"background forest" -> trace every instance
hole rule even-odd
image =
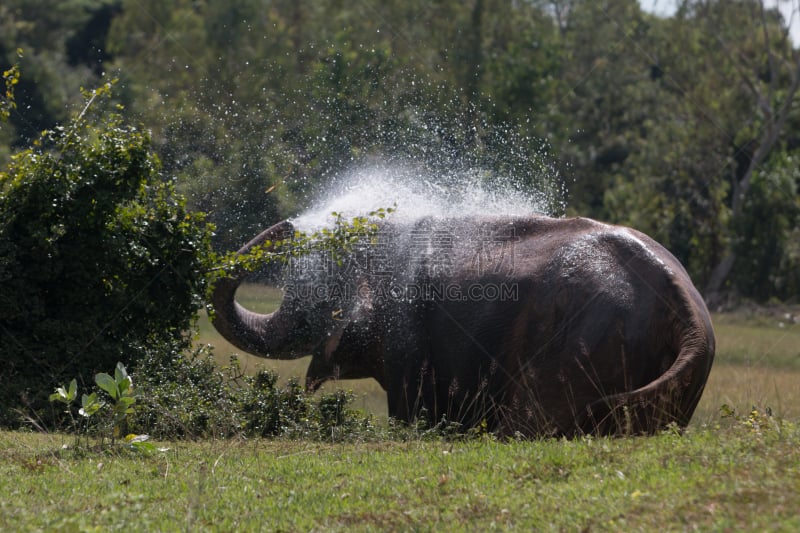
[[[717,305],[731,296],[759,300],[797,300],[800,293],[800,110],[796,93],[800,82],[800,55],[781,14],[755,0],[682,1],[673,17],[661,18],[643,12],[636,0],[327,1],[287,0],[4,0],[0,8],[0,72],[18,63],[21,73],[9,122],[0,124],[0,167],[42,131],[63,122],[84,104],[80,91],[117,78],[112,104],[122,104],[124,117],[150,131],[164,172],[189,199],[189,209],[205,211],[216,226],[215,247],[231,250],[274,221],[298,213],[338,172],[371,158],[423,160],[434,171],[457,165],[511,174],[531,188],[550,188],[552,214],[578,214],[633,226],[660,240],[686,265],[697,285]]]

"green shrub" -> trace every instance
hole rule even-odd
[[[243,429],[246,435],[266,437],[301,433],[308,427],[311,404],[298,380],[292,377],[284,387],[277,386],[278,375],[268,370],[263,370],[245,380],[245,385],[237,394],[243,422]]]
[[[219,257],[210,250],[212,228],[201,213],[190,213],[172,181],[162,176],[147,133],[124,123],[116,113],[96,112],[96,98],[110,94],[109,85],[88,95],[85,110],[68,124],[43,133],[33,147],[15,156],[6,172],[0,172],[0,352],[5,362],[0,369],[0,426],[16,427],[26,418],[49,428],[50,414],[57,426],[87,432],[90,426],[75,424],[71,391],[80,388],[87,398],[98,398],[94,380],[114,399],[112,418],[115,439],[129,429],[162,438],[245,435],[335,438],[370,424],[357,413],[346,408],[352,397],[342,393],[324,397],[315,405],[296,379],[279,388],[276,375],[266,372],[244,379],[235,363],[227,370],[216,367],[207,348],[191,352],[191,335],[210,283],[228,268],[252,268],[266,261],[285,260],[286,254],[273,254],[261,249],[242,259],[235,254]],[[364,216],[349,223],[336,214],[335,230],[294,238],[292,255],[315,245],[344,249],[375,228]],[[137,389],[116,390],[111,377],[102,372],[117,365],[134,369]],[[393,209],[380,209],[369,216],[382,218]],[[63,411],[47,401],[51,397],[67,406]]]
[[[129,421],[133,430],[163,440],[187,438],[222,438],[235,436],[260,437],[304,438],[318,440],[365,439],[376,433],[371,418],[349,407],[353,400],[352,392],[340,391],[322,395],[316,400],[307,395],[297,379],[293,378],[281,386],[277,374],[265,369],[252,376],[243,376],[235,357],[229,367],[221,368],[215,363],[208,349],[204,347],[188,356],[181,355],[171,358],[144,359],[134,374],[137,385],[137,403],[135,412]]]
[[[144,357],[133,374],[136,380],[139,399],[136,411],[131,419],[135,431],[145,432],[155,438],[164,439],[196,438],[207,437],[221,438],[238,434],[241,430],[241,418],[235,398],[236,386],[242,379],[238,361],[234,358],[228,368],[221,368],[217,365],[209,348],[202,346],[189,353],[179,353]]]
[[[324,441],[363,440],[384,439],[390,437],[385,431],[381,431],[375,426],[371,417],[350,407],[355,398],[353,391],[337,390],[333,392],[322,395],[314,406],[315,421],[314,426],[317,438]]]
[[[43,132],[35,146],[15,156],[6,172],[0,172],[0,348],[4,363],[0,368],[0,425],[13,427],[20,423],[19,411],[40,419],[48,411],[47,397],[56,385],[74,378],[86,389],[95,374],[121,362],[129,366],[146,357],[186,350],[197,310],[202,305],[211,258],[210,239],[212,230],[201,214],[189,212],[171,180],[161,175],[147,132],[123,123],[118,115],[107,112],[95,117],[90,104],[108,88],[93,94],[82,114],[65,126]]]
[[[263,437],[284,437],[328,441],[376,439],[376,429],[370,416],[350,408],[354,397],[353,392],[340,390],[321,395],[317,400],[307,395],[297,379],[292,378],[283,386],[278,386],[278,376],[271,371],[265,370],[252,377],[247,378],[243,387],[235,392],[239,407],[243,431],[246,436]],[[384,434],[379,438],[386,438]]]

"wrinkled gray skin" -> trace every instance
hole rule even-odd
[[[349,297],[303,298],[290,277],[282,306],[272,314],[259,315],[242,308],[233,298],[243,274],[219,281],[213,293],[214,325],[225,338],[241,349],[263,357],[290,359],[312,354],[307,385],[313,390],[328,378],[374,377],[387,392],[389,415],[408,423],[423,415],[433,423],[445,417],[468,428],[484,422],[499,434],[529,437],[653,433],[672,423],[686,427],[702,394],[714,357],[714,337],[708,311],[682,266],[667,250],[640,232],[581,218],[561,219],[534,216],[514,218],[424,219],[409,225],[387,224],[382,228],[379,251],[368,247],[353,252],[353,261],[321,278],[303,280],[307,285],[326,283],[350,290]],[[282,222],[263,232],[239,251],[292,234],[291,223]],[[424,293],[419,287],[457,287],[453,293]],[[508,292],[498,299],[497,287],[506,287]],[[388,293],[386,287],[405,288]]]

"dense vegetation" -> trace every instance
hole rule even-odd
[[[215,254],[210,247],[213,228],[201,212],[187,210],[185,198],[176,191],[174,180],[164,178],[147,133],[123,123],[121,116],[103,106],[112,84],[88,93],[83,111],[65,124],[43,132],[30,148],[16,153],[6,171],[0,172],[0,332],[1,367],[0,426],[17,427],[23,420],[39,428],[71,425],[72,429],[93,433],[112,426],[115,439],[130,425],[144,425],[158,437],[228,436],[242,432],[259,435],[328,433],[329,425],[346,426],[343,415],[348,396],[325,397],[315,406],[296,381],[280,389],[275,374],[263,373],[247,378],[233,364],[227,372],[217,368],[204,346],[190,354],[198,316],[212,281],[234,269],[253,269],[323,245],[340,252],[375,228],[369,217],[357,217],[349,222],[338,216],[334,228],[308,235],[297,232],[290,243],[278,243],[268,250],[256,247],[246,256]],[[8,88],[3,100],[6,109],[14,109],[16,69],[4,72]],[[47,401],[64,404],[64,410],[53,411]],[[127,373],[126,364],[134,368],[136,387]],[[97,398],[100,389],[109,395],[111,402]],[[368,215],[383,218],[387,210],[381,209]],[[115,367],[114,378],[102,371]],[[356,417],[344,417],[355,425]]]
[[[759,300],[796,298],[800,287],[800,241],[797,156],[800,122],[796,101],[800,59],[779,13],[754,0],[686,0],[671,18],[659,18],[642,12],[636,0],[591,1],[489,0],[423,2],[419,0],[357,3],[268,0],[205,1],[119,0],[7,0],[0,9],[0,68],[18,62],[17,49],[23,49],[16,107],[0,133],[0,160],[32,141],[40,130],[64,121],[82,86],[96,86],[111,76],[121,78],[117,95],[126,116],[147,125],[167,176],[175,177],[193,209],[204,210],[217,225],[216,245],[230,250],[268,222],[296,212],[342,168],[371,157],[424,159],[431,169],[479,166],[513,174],[535,188],[552,187],[552,175],[542,175],[541,157],[556,167],[569,192],[564,205],[554,200],[552,209],[630,224],[663,241],[685,264],[710,299],[729,293]]]
[[[90,105],[106,88],[87,96],[86,113],[41,135],[33,148],[18,153],[6,172],[0,172],[0,351],[4,359],[0,371],[0,425],[16,424],[20,418],[17,408],[35,419],[42,416],[51,387],[75,377],[86,385],[97,371],[113,369],[117,361],[132,363],[147,357],[158,360],[177,357],[191,346],[191,331],[203,298],[212,260],[210,244],[211,230],[201,213],[188,211],[172,180],[163,180],[147,133],[123,124],[120,117],[106,110],[98,118]]]

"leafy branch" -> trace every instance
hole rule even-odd
[[[3,78],[5,86],[4,94],[0,98],[0,121],[7,121],[12,111],[17,108],[14,93],[15,86],[19,83],[20,75],[20,71],[19,64],[14,64],[11,68],[3,72]],[[17,48],[17,53],[18,57],[22,58],[22,50]]]
[[[287,263],[291,260],[318,251],[330,252],[334,260],[341,265],[344,255],[360,243],[375,240],[379,227],[379,221],[396,211],[396,207],[375,209],[364,216],[357,216],[348,220],[339,212],[330,213],[334,220],[332,228],[326,228],[310,233],[296,230],[289,238],[280,240],[267,240],[249,249],[246,253],[230,252],[224,255],[214,257],[211,263],[217,265],[209,270],[213,282],[220,277],[227,277],[239,272],[252,272],[268,264]]]

